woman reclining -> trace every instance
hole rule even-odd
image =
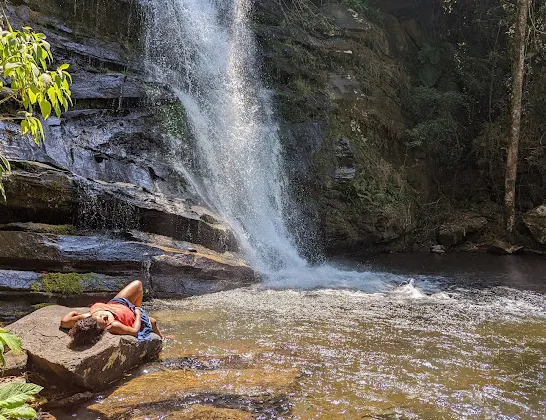
[[[96,343],[105,331],[118,335],[131,335],[137,337],[139,341],[151,340],[152,331],[163,338],[155,319],[149,317],[141,307],[143,296],[143,290],[141,281],[135,280],[125,287],[111,300],[107,303],[96,303],[91,306],[89,312],[81,314],[75,311],[70,312],[61,319],[60,328],[70,328],[69,334],[72,339],[71,346],[91,345]]]

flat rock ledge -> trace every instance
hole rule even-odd
[[[147,360],[157,357],[162,348],[162,341],[156,334],[151,341],[139,343],[135,337],[129,336],[122,336],[105,333],[98,343],[90,347],[72,349],[68,347],[70,339],[66,331],[59,328],[60,318],[72,310],[80,312],[86,312],[90,308],[71,308],[54,305],[40,309],[11,324],[7,328],[22,338],[23,347],[28,355],[28,370],[39,373],[49,385],[54,384],[71,389],[84,389],[96,391],[106,389],[113,383],[123,378],[125,372],[139,365]]]

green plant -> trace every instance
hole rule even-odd
[[[19,353],[22,351],[20,338],[14,334],[4,329],[0,329],[0,365],[1,367],[5,366],[4,350],[6,346],[14,353]]]
[[[13,29],[4,16],[4,23],[0,23],[0,105],[4,106],[0,114],[0,121],[20,121],[22,134],[30,133],[36,144],[45,139],[42,123],[37,114],[38,108],[44,120],[48,119],[53,111],[60,118],[62,108],[66,111],[71,101],[71,93],[69,84],[71,77],[67,71],[69,64],[61,64],[55,71],[49,71],[48,66],[53,59],[49,44],[44,34],[35,32],[28,26],[19,31]],[[5,192],[1,180],[3,174],[10,171],[10,165],[6,158],[0,154],[0,192],[5,200]]]
[[[410,89],[404,100],[404,106],[411,116],[414,122],[414,126],[406,131],[408,138],[406,144],[409,148],[420,147],[431,157],[444,168],[452,168],[458,166],[464,154],[466,145],[461,141],[462,130],[461,126],[464,116],[464,111],[467,107],[466,98],[457,83],[458,78],[455,70],[457,61],[455,48],[447,42],[438,42],[432,45],[425,45],[419,52],[416,64],[416,81],[419,85]]]
[[[0,420],[6,420],[9,418],[36,418],[37,414],[35,410],[26,403],[32,396],[40,392],[43,388],[37,385],[29,383],[12,383],[0,386]],[[8,331],[0,328],[0,365],[5,367],[4,349],[6,345],[13,353],[20,353],[22,350],[20,338]]]
[[[6,420],[9,418],[30,418],[32,419],[37,417],[36,411],[26,403],[32,396],[40,392],[43,388],[43,387],[30,383],[11,383],[6,385],[0,386],[0,420]]]

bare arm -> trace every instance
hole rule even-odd
[[[141,313],[139,308],[135,308],[135,321],[132,327],[127,326],[123,324],[118,321],[113,321],[107,329],[111,333],[117,335],[128,335],[137,336],[141,326]]]
[[[72,311],[67,314],[61,319],[60,326],[62,328],[67,328],[69,329],[75,326],[76,322],[81,319],[91,316],[91,314],[89,313],[80,314],[76,311]]]

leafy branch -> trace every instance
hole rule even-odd
[[[67,71],[69,64],[62,64],[55,70],[49,71],[48,67],[53,61],[51,50],[44,34],[35,32],[29,27],[25,27],[20,30],[14,30],[4,16],[4,23],[0,23],[0,98],[0,105],[15,104],[16,111],[12,112],[0,111],[0,121],[20,121],[22,135],[30,134],[38,146],[45,139],[45,135],[39,113],[45,121],[53,112],[57,117],[61,116],[62,110],[67,111],[71,101],[71,95],[70,84],[72,80],[71,76]],[[6,158],[0,154],[0,193],[5,200],[5,192],[1,181],[3,174],[9,172],[11,168]]]

